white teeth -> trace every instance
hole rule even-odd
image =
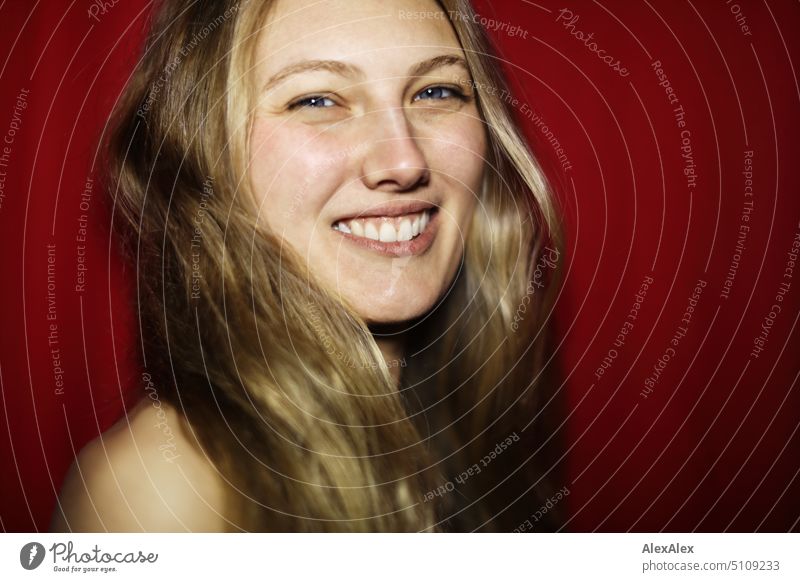
[[[383,222],[381,226],[380,231],[380,242],[396,242],[398,238],[397,232],[393,226],[387,222]]]
[[[397,232],[397,240],[402,241],[408,241],[412,239],[412,228],[411,221],[407,219],[403,219]]]
[[[419,217],[415,217],[412,223],[411,228],[412,236],[417,236],[420,232],[420,221]]]
[[[374,225],[370,222],[366,222],[364,230],[364,237],[374,240],[379,240],[380,238],[378,231]]]
[[[390,243],[400,241],[409,241],[422,233],[430,221],[431,210],[426,210],[411,216],[392,218],[379,218],[353,219],[349,221],[339,221],[332,227],[340,232],[383,242]]]

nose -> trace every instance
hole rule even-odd
[[[402,107],[387,109],[370,115],[365,119],[369,134],[365,136],[368,144],[363,156],[361,172],[364,184],[370,189],[391,192],[406,192],[428,184],[430,177],[430,171],[424,154],[416,140]]]

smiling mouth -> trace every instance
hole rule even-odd
[[[338,221],[332,225],[333,229],[354,237],[389,243],[411,241],[425,232],[429,225],[432,217],[436,212],[437,208],[430,208],[423,211],[396,216],[375,216],[350,219]]]

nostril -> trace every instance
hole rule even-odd
[[[417,168],[399,168],[392,170],[387,170],[384,178],[375,182],[374,189],[389,189],[394,192],[401,193],[409,192],[428,185],[429,179],[427,169]]]
[[[430,171],[422,150],[413,138],[407,136],[403,138],[384,139],[374,142],[364,154],[362,161],[362,174],[364,182],[369,189],[389,192],[404,193],[426,186],[430,181]]]

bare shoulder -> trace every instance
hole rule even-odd
[[[164,403],[154,406],[152,401],[145,399],[112,427],[83,448],[71,466],[63,485],[50,527],[50,531],[97,532],[142,532],[226,531],[226,527],[223,480],[208,458],[199,449],[181,421],[180,412]]]

